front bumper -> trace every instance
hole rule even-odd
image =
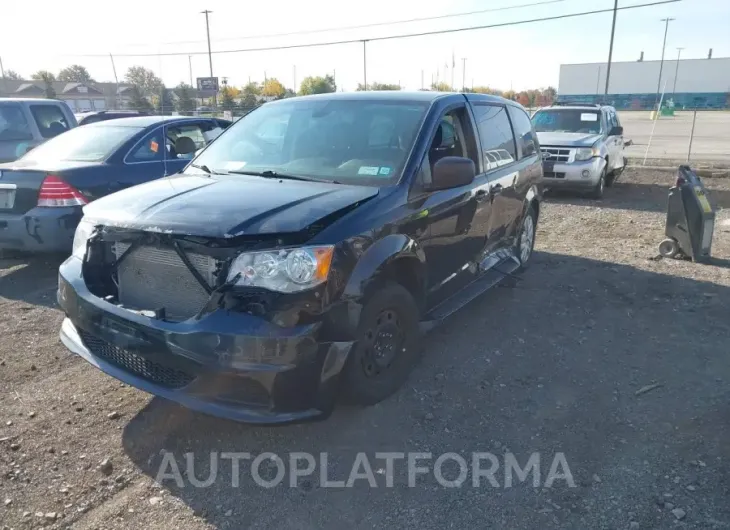
[[[589,160],[569,163],[552,163],[546,162],[543,164],[544,174],[544,183],[545,187],[556,189],[575,190],[585,190],[593,188],[599,183],[600,176],[606,165],[606,160],[599,157],[595,157]]]
[[[0,214],[0,249],[36,252],[71,252],[72,244],[75,230],[83,214],[80,206],[68,207],[46,208],[47,207],[34,208],[23,214]]]
[[[130,385],[198,411],[243,422],[269,424],[293,422],[327,416],[332,410],[341,372],[353,342],[318,342],[320,324],[283,328],[248,314],[219,309],[197,320],[192,319],[182,322],[164,322],[124,309],[90,294],[81,276],[81,261],[70,257],[60,268],[58,300],[67,316],[60,331],[61,340],[67,348],[104,372]]]

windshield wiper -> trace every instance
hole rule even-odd
[[[207,165],[201,164],[190,164],[191,167],[198,169],[203,171],[209,175],[218,174],[224,174],[219,172],[211,170]]]
[[[282,173],[271,170],[259,171],[261,172],[253,171],[248,171],[236,170],[229,173],[263,177],[266,178],[281,179],[305,181],[320,182],[332,182],[318,179]]]

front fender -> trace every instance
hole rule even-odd
[[[343,293],[343,298],[350,301],[355,301],[360,303],[382,279],[383,274],[397,261],[403,259],[415,260],[413,262],[419,272],[425,271],[425,255],[418,242],[403,234],[391,234],[375,242],[365,250],[358,260],[348,280]],[[421,288],[425,291],[425,274],[416,274],[420,279],[417,283],[422,283]]]

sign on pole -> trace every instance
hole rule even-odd
[[[197,88],[199,97],[210,97],[214,96],[218,93],[219,89],[218,77],[198,77],[197,80]]]

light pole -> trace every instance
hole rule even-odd
[[[677,49],[678,51],[677,60],[675,69],[675,73],[673,86],[672,95],[672,100],[674,100],[676,90],[678,71],[681,52],[684,48],[683,47],[678,47]]]
[[[465,81],[466,63],[467,58],[462,58],[462,91],[463,93],[466,89]]]
[[[665,22],[665,30],[661,57],[659,74],[658,79],[657,88],[655,100],[655,107],[659,104],[660,91],[661,85],[661,78],[662,74],[666,43],[669,22],[676,20],[672,18],[661,19],[661,21]],[[657,112],[659,112],[660,108],[656,108]]]
[[[605,89],[604,96],[608,96],[610,73],[611,69],[612,55],[613,46],[617,12],[618,4],[618,0],[615,0],[614,8],[613,13],[613,18],[611,34],[610,41],[608,61],[607,67]]]
[[[191,59],[191,55],[188,55],[189,63],[189,69],[190,85],[191,87],[195,86],[193,84],[192,65]]]
[[[368,90],[367,85],[367,65],[366,46],[367,40],[363,40],[363,66],[364,86],[364,90],[367,91]]]

